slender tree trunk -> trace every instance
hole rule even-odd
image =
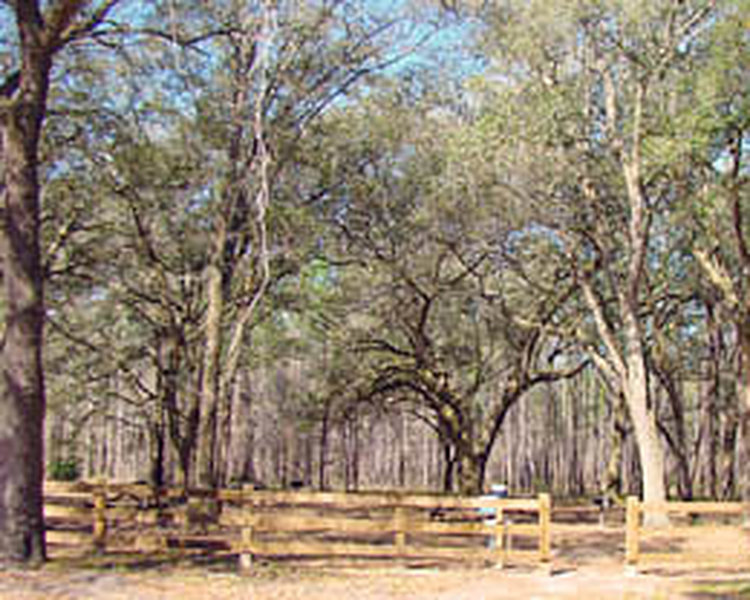
[[[739,478],[741,500],[747,505],[747,510],[750,510],[750,313],[747,318],[741,325],[738,332],[740,351],[740,360],[738,382],[739,420],[740,452],[738,464],[740,465]],[[745,514],[746,519],[750,522],[750,514]]]
[[[627,434],[626,419],[626,409],[624,397],[619,393],[612,401],[612,421],[610,433],[610,452],[603,484],[603,494],[613,500],[620,497],[623,491],[622,468],[623,452]]]
[[[721,451],[721,481],[720,500],[729,500],[734,497],[736,485],[735,478],[735,461],[736,445],[738,430],[738,418],[735,398],[731,398],[725,409],[725,413],[724,424],[721,438],[722,442]]]
[[[406,487],[406,474],[407,460],[406,456],[407,452],[406,445],[407,444],[405,428],[405,417],[403,412],[399,412],[396,416],[397,443],[398,451],[397,478],[398,481],[397,486],[402,489]]]
[[[165,431],[162,414],[162,420],[152,423],[150,429],[150,461],[149,484],[155,488],[162,488],[165,484]]]
[[[706,303],[707,320],[709,335],[710,360],[709,365],[710,370],[709,381],[704,397],[705,429],[704,439],[707,446],[707,452],[706,465],[708,485],[708,495],[713,499],[719,499],[719,487],[717,463],[720,452],[719,411],[719,397],[721,393],[721,350],[723,343],[721,328],[715,317],[715,306]]]
[[[235,406],[233,411],[232,422],[234,431],[231,445],[230,460],[234,467],[229,479],[238,482],[248,483],[256,481],[256,472],[254,459],[255,447],[255,424],[253,418],[253,403],[254,395],[250,383],[250,375],[247,369],[242,369],[238,374],[236,394],[234,398]]]
[[[444,492],[448,493],[453,491],[454,483],[454,475],[456,467],[455,454],[453,445],[447,441],[441,441],[442,454],[443,460],[443,472],[442,483]]]
[[[668,363],[665,367],[657,366],[656,371],[666,395],[672,414],[673,427],[669,428],[665,425],[660,425],[667,440],[676,464],[678,492],[681,500],[690,500],[693,496],[693,480],[691,471],[690,454],[691,450],[688,438],[685,420],[685,400],[683,392],[671,373],[671,368]]]
[[[226,228],[223,217],[219,217],[219,222],[212,259],[206,272],[207,303],[204,339],[205,343],[205,351],[202,369],[200,396],[200,415],[198,435],[198,446],[196,470],[196,483],[200,486],[213,487],[216,483],[215,479],[217,444],[218,393],[222,335],[222,318],[224,310],[224,300],[221,263],[226,241]]]
[[[328,450],[330,430],[330,422],[331,402],[327,398],[324,402],[323,416],[321,420],[320,427],[319,455],[318,460],[318,487],[320,491],[328,490],[327,477]]]

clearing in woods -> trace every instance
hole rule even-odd
[[[249,575],[237,575],[235,561],[196,556],[178,561],[165,558],[114,554],[101,557],[56,559],[40,570],[0,570],[0,598],[18,600],[102,599],[109,600],[151,600],[173,598],[188,600],[243,598],[258,600],[348,600],[401,599],[472,600],[554,598],[605,598],[609,599],[670,598],[712,599],[727,598],[750,598],[750,576],[746,561],[732,560],[747,554],[750,532],[737,528],[707,528],[692,539],[660,541],[658,535],[644,544],[660,552],[659,544],[679,545],[679,560],[665,564],[644,562],[641,574],[625,576],[622,564],[622,534],[583,526],[580,532],[554,536],[554,569],[551,575],[540,572],[532,566],[514,566],[501,570],[479,566],[440,565],[414,562],[407,564],[350,561],[334,564],[317,561],[259,561]],[[707,569],[704,561],[708,555],[715,565]]]

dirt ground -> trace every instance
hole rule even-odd
[[[349,600],[399,599],[470,600],[556,598],[604,598],[608,599],[675,598],[750,598],[750,577],[705,574],[701,577],[652,574],[624,575],[622,568],[586,567],[550,575],[524,571],[483,569],[415,569],[396,567],[361,569],[342,568],[336,569],[261,568],[257,574],[249,576],[190,567],[121,572],[117,570],[81,569],[66,572],[53,564],[43,570],[31,572],[3,572],[0,576],[0,598],[19,600],[59,600],[63,599],[150,600],[177,598],[184,600],[244,598],[256,600]]]
[[[708,529],[688,539],[677,536],[656,535],[642,541],[645,548],[661,553],[657,560],[644,562],[637,576],[623,572],[621,534],[615,531],[588,530],[553,537],[553,572],[543,572],[532,564],[511,564],[502,570],[480,565],[406,564],[368,562],[331,564],[320,562],[280,561],[258,562],[249,574],[238,575],[235,559],[216,560],[206,556],[179,560],[141,556],[107,555],[97,558],[57,558],[40,570],[0,570],[0,599],[27,600],[95,599],[110,600],[205,599],[304,600],[472,600],[556,598],[656,599],[686,598],[691,599],[750,598],[750,532],[734,529]]]

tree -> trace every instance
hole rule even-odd
[[[750,502],[750,469],[747,465],[750,458],[750,289],[747,278],[750,262],[747,228],[748,213],[747,204],[750,179],[748,175],[748,149],[750,130],[750,97],[748,93],[748,60],[750,56],[746,18],[748,2],[727,2],[717,14],[717,22],[712,31],[711,44],[706,50],[707,60],[703,68],[695,73],[696,102],[705,108],[701,120],[696,123],[696,131],[700,138],[690,163],[700,176],[701,187],[695,191],[686,204],[687,224],[695,234],[694,253],[697,263],[718,300],[722,320],[730,323],[733,327],[739,349],[736,383],[741,454],[739,462],[741,495],[745,502]]]
[[[348,2],[314,5],[252,3],[243,9],[218,10],[208,17],[238,24],[224,40],[218,69],[209,85],[218,84],[209,95],[209,101],[198,105],[204,118],[219,128],[206,132],[205,144],[219,157],[215,189],[209,193],[210,247],[204,273],[204,298],[206,307],[198,406],[197,482],[214,486],[223,479],[220,425],[227,420],[231,391],[244,345],[247,328],[267,290],[270,279],[269,261],[273,242],[266,223],[274,208],[274,197],[282,194],[287,178],[297,167],[297,148],[308,127],[336,101],[348,93],[358,81],[411,51],[408,44],[385,45],[396,30],[399,17],[374,18],[366,12],[350,11]]]
[[[366,395],[387,405],[406,404],[435,430],[447,452],[446,487],[456,471],[461,493],[481,493],[486,466],[508,411],[532,388],[580,372],[580,361],[555,364],[557,338],[549,333],[569,292],[549,283],[547,288],[534,288],[520,266],[532,255],[522,229],[515,229],[517,216],[505,213],[507,206],[494,202],[491,182],[482,180],[469,153],[462,149],[453,116],[419,102],[421,115],[404,108],[410,95],[398,90],[391,99],[372,102],[366,111],[354,110],[344,116],[353,146],[344,169],[350,169],[344,189],[336,194],[334,222],[341,232],[346,254],[362,269],[365,312],[350,326],[354,332],[353,350],[370,357],[375,374]],[[555,265],[536,265],[554,280]]]
[[[0,392],[0,453],[3,457],[0,473],[0,557],[13,561],[36,562],[44,559],[46,555],[42,507],[43,453],[43,428],[45,409],[45,397],[42,358],[44,319],[44,279],[40,246],[40,208],[39,149],[55,55],[67,46],[96,29],[117,3],[112,0],[84,11],[85,3],[74,0],[62,0],[43,9],[38,1],[12,2],[2,10],[15,20],[18,62],[0,85],[0,110],[3,212],[2,242],[5,307],[2,353],[2,378]]]
[[[561,2],[551,6],[499,3],[493,14],[498,18],[493,33],[500,40],[499,67],[508,66],[497,95],[499,106],[486,124],[489,132],[495,127],[513,159],[504,159],[517,169],[510,186],[537,205],[540,232],[558,239],[571,264],[591,318],[582,332],[593,335],[589,348],[624,395],[637,439],[646,501],[665,500],[663,447],[657,427],[655,406],[649,394],[647,354],[650,319],[642,310],[655,254],[661,250],[655,226],[673,197],[667,170],[674,154],[660,155],[651,151],[669,138],[674,105],[671,86],[682,80],[682,65],[692,56],[694,39],[712,16],[712,3],[588,4]]]
[[[93,225],[109,232],[107,256],[91,251],[85,235],[73,235],[67,243],[68,250],[91,258],[85,269],[92,284],[79,295],[91,295],[127,322],[132,337],[106,340],[103,331],[76,332],[79,340],[96,339],[96,348],[79,346],[104,372],[116,372],[128,390],[110,390],[110,396],[139,406],[151,428],[157,457],[166,431],[178,458],[178,477],[182,485],[217,485],[226,479],[227,454],[231,445],[233,400],[238,371],[246,366],[251,330],[268,315],[285,278],[294,276],[306,259],[317,232],[307,220],[307,205],[316,200],[307,183],[306,166],[315,159],[302,153],[326,140],[316,139],[315,122],[333,105],[347,103],[356,84],[408,53],[419,39],[396,14],[381,15],[354,9],[345,1],[314,4],[259,2],[207,5],[185,3],[178,8],[191,18],[176,23],[167,6],[156,6],[140,15],[137,22],[116,32],[128,35],[148,35],[151,43],[116,48],[127,55],[129,68],[124,87],[106,102],[116,113],[116,126],[99,140],[86,165],[100,176],[95,192],[106,208],[93,217]],[[86,329],[95,324],[75,317],[76,306],[59,306],[60,312]],[[165,20],[174,25],[168,33],[160,32],[158,23]],[[52,221],[63,229],[67,216],[59,213]],[[126,367],[118,353],[132,358]]]

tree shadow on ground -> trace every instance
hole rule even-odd
[[[685,594],[685,597],[696,600],[708,600],[731,599],[750,600],[750,579],[744,578],[731,581],[722,580],[702,581],[695,585],[695,589]]]

